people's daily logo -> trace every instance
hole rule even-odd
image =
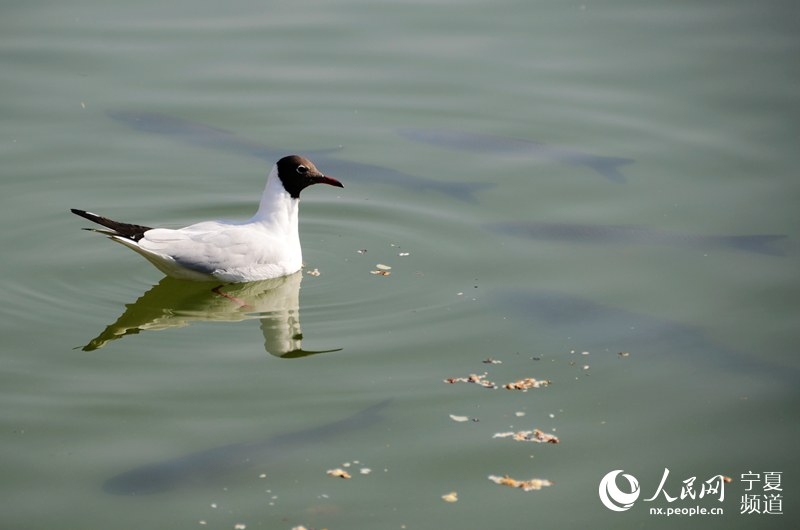
[[[623,470],[615,470],[608,473],[601,479],[599,487],[599,496],[602,503],[609,509],[615,511],[625,511],[629,509],[637,499],[640,493],[640,487],[637,479],[633,476],[629,474],[623,473]],[[617,484],[617,477],[621,474],[628,484],[627,491],[623,491]]]
[[[724,513],[725,485],[735,482],[731,477],[721,474],[714,475],[704,481],[691,476],[679,481],[675,479],[669,480],[670,470],[665,467],[661,479],[657,487],[647,486],[643,488],[647,491],[654,491],[651,497],[642,499],[642,502],[651,503],[648,508],[648,514],[666,516],[690,516],[720,515]],[[763,514],[770,515],[779,515],[783,513],[783,500],[782,471],[749,472],[740,474],[740,483],[743,489],[739,505],[739,513],[743,515]],[[601,478],[598,491],[600,500],[607,509],[617,512],[624,512],[630,509],[638,500],[643,489],[636,477],[618,469],[609,472]]]

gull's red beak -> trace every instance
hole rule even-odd
[[[321,183],[326,184],[337,187],[343,188],[343,184],[338,180],[328,176],[324,175],[317,176],[313,176],[311,179],[313,183]]]

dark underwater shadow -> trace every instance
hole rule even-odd
[[[483,225],[487,229],[495,233],[533,240],[591,244],[659,245],[706,251],[721,249],[740,251],[772,256],[785,256],[786,252],[777,245],[789,236],[778,234],[730,235],[713,235],[693,234],[665,231],[647,227],[616,225],[600,225],[534,222],[499,222]]]
[[[112,119],[136,130],[175,138],[191,145],[255,157],[266,161],[270,164],[295,151],[268,146],[241,138],[230,131],[155,112],[141,112],[121,110],[107,112]],[[477,204],[476,193],[494,187],[494,183],[449,182],[404,173],[388,168],[345,160],[332,155],[341,153],[341,149],[329,149],[327,150],[305,151],[301,154],[312,159],[324,172],[348,182],[379,183],[398,187],[418,192],[434,191],[467,203]]]
[[[490,293],[490,300],[503,311],[513,313],[515,319],[532,320],[540,324],[546,331],[560,337],[570,337],[570,342],[588,350],[619,352],[635,352],[639,355],[662,355],[687,357],[697,361],[707,361],[710,366],[736,368],[737,372],[760,374],[774,381],[795,386],[797,374],[780,367],[756,361],[753,356],[720,344],[709,338],[707,332],[699,326],[669,320],[597,303],[589,299],[548,290],[506,290]]]
[[[635,162],[630,159],[589,154],[570,148],[528,140],[524,140],[469,132],[431,129],[402,128],[397,131],[402,137],[443,148],[468,152],[508,156],[528,156],[574,166],[585,166],[601,176],[613,182],[620,183],[626,182],[626,178],[620,171],[619,167]]]
[[[383,411],[393,399],[387,399],[346,418],[319,426],[285,434],[276,435],[265,440],[245,443],[234,443],[197,452],[156,463],[147,464],[113,476],[104,482],[103,489],[108,493],[119,495],[152,495],[187,487],[213,485],[227,477],[257,467],[261,469],[270,463],[287,458],[295,451],[307,450],[353,432],[365,430],[381,421]]]

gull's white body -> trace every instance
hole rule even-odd
[[[179,229],[154,228],[146,232],[138,242],[119,236],[109,236],[114,240],[138,252],[164,273],[172,277],[195,280],[220,280],[230,282],[243,282],[270,279],[288,275],[300,270],[302,266],[302,254],[299,237],[298,222],[299,199],[292,198],[285,190],[274,167],[270,173],[256,216],[244,222],[205,221]]]

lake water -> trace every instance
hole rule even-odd
[[[798,398],[800,83],[797,7],[791,2],[478,1],[376,2],[51,1],[5,2],[0,19],[3,292],[0,388],[0,524],[4,528],[260,528],[397,529],[462,528],[788,528],[798,524]],[[68,208],[85,208],[123,221],[175,227],[210,218],[247,218],[253,213],[272,161],[290,153],[307,154],[345,187],[305,190],[300,221],[306,271],[283,282],[223,288],[247,307],[210,291],[215,285],[169,281],[140,257],[90,231]],[[624,513],[607,509],[598,495],[601,479],[615,469],[638,479],[640,497]],[[525,391],[443,381],[484,373],[498,386],[529,377],[552,383]],[[488,476],[549,480],[553,484],[532,492],[494,484]],[[492,437],[536,428],[559,437],[559,445]],[[650,510],[723,508],[724,514],[665,517]],[[718,474],[728,476],[723,498],[701,487]],[[348,481],[325,474],[338,467],[352,474]],[[634,491],[624,477],[616,477],[620,492]]]

